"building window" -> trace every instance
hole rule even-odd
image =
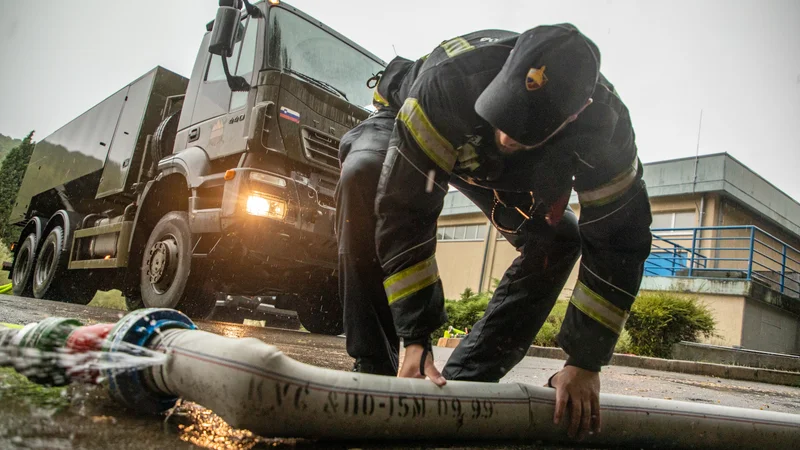
[[[476,224],[472,225],[468,225],[448,226],[438,227],[437,232],[437,240],[442,241],[449,241],[453,240],[466,241],[484,240],[487,232],[487,225],[483,224]]]
[[[673,229],[692,228],[696,227],[696,215],[694,211],[689,211],[685,212],[653,213],[652,217],[653,219],[651,227],[653,229]],[[690,234],[692,231],[681,230],[683,231],[673,231],[670,233],[681,234]]]

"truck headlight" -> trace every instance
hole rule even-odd
[[[246,211],[249,215],[282,219],[286,216],[286,203],[284,200],[277,198],[258,192],[253,192],[247,197],[246,207]]]

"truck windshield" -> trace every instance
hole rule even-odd
[[[280,69],[290,69],[328,84],[345,94],[349,102],[365,108],[371,107],[372,99],[372,90],[366,86],[367,80],[374,74],[383,69],[381,65],[349,45],[322,29],[290,12],[280,8],[272,8],[270,14],[269,66]]]

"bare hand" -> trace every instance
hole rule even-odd
[[[600,386],[599,373],[590,371],[573,366],[566,366],[552,378],[551,384],[556,390],[556,401],[554,419],[554,424],[559,424],[568,406],[570,423],[568,430],[569,436],[583,438],[587,432],[599,433],[601,427],[599,398]]]
[[[445,385],[446,381],[434,364],[432,352],[428,352],[424,364],[424,376],[420,372],[420,365],[421,359],[424,349],[423,345],[415,344],[405,346],[405,350],[402,367],[399,369],[398,377],[405,378],[415,378],[422,379],[429,378],[435,384],[440,387]]]

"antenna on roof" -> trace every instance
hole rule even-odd
[[[696,145],[695,168],[694,166],[693,184],[692,191],[694,193],[697,180],[699,159],[699,149],[701,133],[703,113],[703,109],[701,107],[700,116],[698,130]]]
[[[699,155],[699,147],[701,134],[702,122],[703,114],[703,110],[701,107],[699,122],[697,139],[696,150],[696,155]]]

